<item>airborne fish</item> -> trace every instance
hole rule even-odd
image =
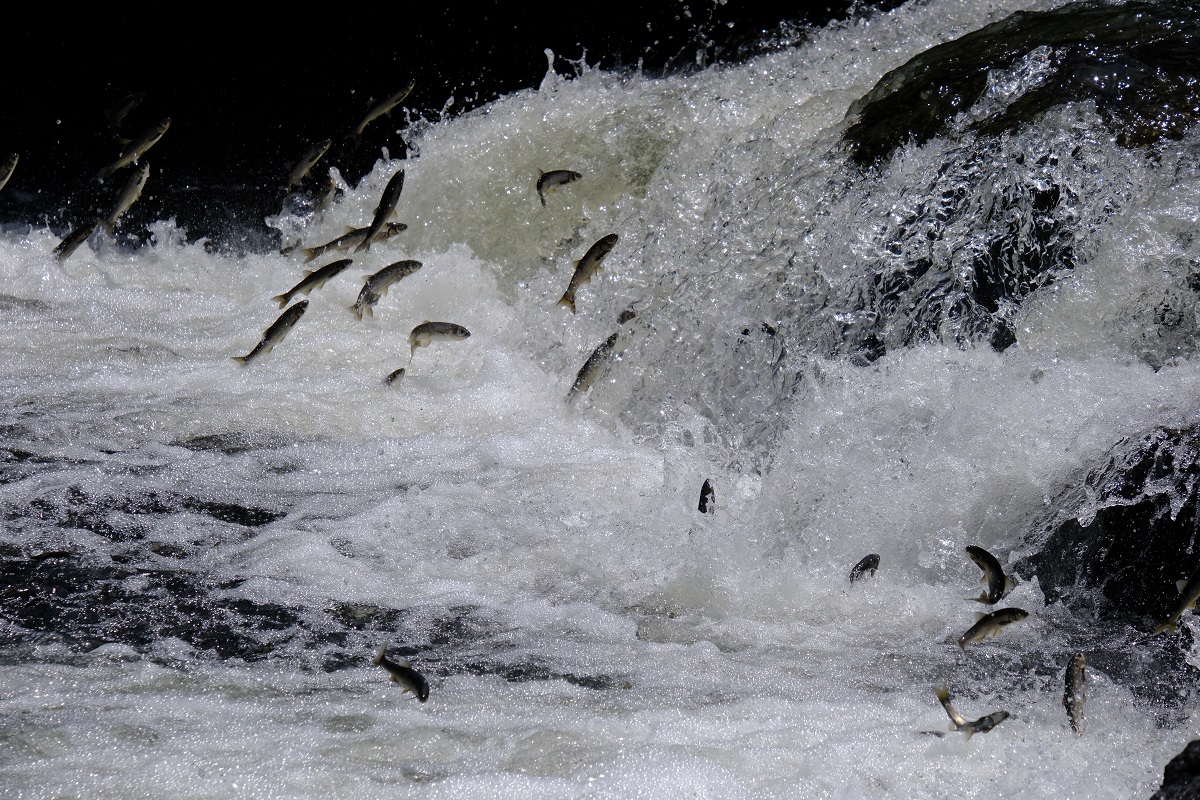
[[[428,682],[423,675],[412,668],[407,661],[394,662],[387,658],[386,654],[388,643],[384,642],[379,649],[376,656],[372,660],[372,664],[383,667],[389,674],[391,682],[400,684],[404,686],[404,691],[413,693],[419,701],[423,703],[427,701],[429,694]]]
[[[974,545],[966,546],[965,551],[974,563],[980,567],[983,572],[982,582],[987,582],[987,590],[974,600],[988,604],[995,604],[1013,589],[1013,582],[1006,577],[999,562],[992,554],[980,547]]]
[[[415,86],[415,78],[394,94],[372,107],[350,135],[355,141],[359,141],[368,124],[384,114],[389,114],[400,103],[405,99]]]
[[[163,136],[171,124],[170,117],[161,120],[145,130],[125,147],[120,156],[114,163],[100,170],[98,174],[99,178],[106,178],[122,167],[135,162]]]
[[[400,169],[389,180],[382,194],[381,199],[374,212],[373,219],[362,242],[355,248],[355,253],[368,248],[382,229],[385,223],[394,211],[403,187],[404,179],[404,170]]]
[[[123,98],[114,105],[105,111],[113,136],[122,144],[129,144],[130,140],[120,133],[119,126],[126,116],[144,100],[146,96],[145,91],[128,95]]]
[[[12,153],[0,166],[0,189],[3,188],[11,177],[19,160],[19,153]]]
[[[98,219],[80,225],[68,234],[52,252],[60,262],[64,261],[93,234],[100,224]]]
[[[342,259],[323,266],[316,270],[306,270],[304,278],[289,290],[272,298],[278,302],[280,308],[286,306],[296,294],[301,293],[308,294],[314,289],[320,288],[329,280],[333,278],[352,264],[352,259]]]
[[[1022,620],[1029,616],[1027,611],[1017,608],[1006,608],[985,615],[981,614],[975,624],[957,640],[960,649],[964,649],[967,644],[980,642],[989,635],[997,635],[1003,627]]]
[[[570,401],[580,394],[587,392],[604,367],[614,356],[614,349],[620,332],[618,332],[611,335],[595,349],[578,372],[576,378],[567,395],[567,400]]]
[[[537,182],[536,187],[542,206],[546,206],[545,192],[555,192],[559,186],[569,184],[582,178],[581,173],[569,170],[553,170],[549,172],[541,172]]]
[[[436,341],[444,341],[463,340],[470,337],[470,331],[462,326],[454,323],[435,321],[425,321],[412,329],[408,338],[410,346],[410,358],[417,348],[427,346]]]
[[[874,575],[878,568],[880,562],[880,558],[878,554],[868,554],[857,563],[852,569],[849,578],[852,584],[864,578],[867,574]]]
[[[290,171],[287,184],[287,188],[297,185],[308,175],[313,166],[322,158],[332,145],[332,139],[326,139],[310,148],[295,164]]]
[[[1086,698],[1084,687],[1086,660],[1083,652],[1076,652],[1065,670],[1063,704],[1067,712],[1072,730],[1078,733],[1082,732],[1083,709]]]
[[[1186,582],[1180,580],[1176,585],[1181,593],[1179,603],[1168,619],[1155,629],[1155,633],[1166,631],[1176,631],[1178,623],[1183,613],[1190,608],[1195,608],[1200,600],[1200,568],[1198,568]]]
[[[113,233],[117,220],[137,201],[148,179],[150,172],[150,166],[148,161],[142,161],[130,177],[121,191],[114,206],[101,223],[109,234]]]
[[[387,266],[372,275],[364,276],[365,282],[356,301],[350,309],[360,321],[363,317],[364,313],[368,316],[373,316],[373,307],[387,292],[390,286],[407,276],[412,274],[421,268],[421,262],[413,260],[403,260]]]
[[[571,278],[567,289],[558,303],[559,306],[565,306],[575,313],[575,296],[578,289],[583,283],[590,282],[592,278],[601,268],[601,263],[618,241],[618,235],[614,233],[603,237],[592,245],[581,260],[576,262],[576,268]]]
[[[244,365],[260,355],[266,355],[278,344],[282,341],[289,331],[305,312],[308,306],[308,300],[302,300],[284,311],[266,330],[251,352],[244,356],[234,356],[233,359]]]
[[[947,687],[943,686],[935,689],[937,697],[951,720],[951,730],[961,731],[968,740],[975,733],[987,733],[998,724],[1009,717],[1009,713],[1005,711],[999,711],[969,722],[951,706],[949,691]]]
[[[306,262],[313,260],[331,250],[346,250],[359,244],[363,241],[370,230],[370,225],[359,228],[352,228],[342,235],[324,244],[309,248],[304,248],[303,252],[306,254]],[[389,222],[375,237],[375,241],[384,241],[406,230],[408,226],[406,224]]]

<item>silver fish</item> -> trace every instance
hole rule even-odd
[[[421,262],[413,260],[402,260],[389,265],[371,275],[364,276],[365,282],[355,302],[350,309],[360,321],[363,317],[364,313],[368,316],[373,316],[373,307],[387,292],[391,285],[421,269]]]
[[[389,674],[391,682],[403,685],[404,691],[413,693],[419,701],[423,703],[427,701],[429,694],[429,686],[425,677],[411,667],[407,661],[394,662],[387,658],[386,654],[388,643],[384,642],[372,660],[372,664],[383,667]]]
[[[171,123],[171,118],[164,118],[148,128],[128,144],[114,163],[100,170],[98,177],[106,178],[124,166],[137,162],[144,153],[158,141],[169,128]]]
[[[988,604],[995,604],[1013,589],[1014,583],[1006,577],[999,562],[992,554],[980,547],[974,545],[966,546],[965,551],[974,563],[980,567],[983,572],[982,582],[987,583],[987,590],[974,600]]]
[[[567,400],[570,401],[579,395],[588,391],[595,380],[607,365],[615,356],[615,347],[619,334],[618,332],[611,335],[595,349],[578,372],[576,378],[567,395]]]
[[[937,697],[951,720],[950,730],[963,732],[968,741],[974,733],[987,733],[1001,722],[1009,717],[1009,713],[1005,711],[997,711],[973,721],[968,721],[954,709],[950,701],[950,695],[947,687],[943,686],[935,689]]]
[[[559,306],[565,306],[575,313],[575,296],[578,289],[583,283],[590,282],[595,273],[599,272],[601,268],[601,263],[618,241],[618,237],[616,233],[606,235],[591,246],[582,259],[574,263],[576,267],[566,291],[558,303]]]
[[[12,153],[0,166],[0,190],[4,187],[11,177],[19,160],[19,153]]]
[[[360,139],[368,124],[384,114],[388,114],[407,97],[415,86],[415,78],[394,94],[372,107],[354,130],[351,135],[356,141]]]
[[[64,261],[93,234],[100,224],[98,219],[80,225],[68,234],[52,252],[60,262]]]
[[[272,298],[282,308],[288,304],[297,293],[309,294],[313,289],[321,288],[328,281],[340,273],[352,264],[352,259],[342,259],[323,266],[316,270],[306,270],[304,278],[289,290]]]
[[[1197,607],[1197,603],[1200,599],[1200,568],[1198,568],[1186,582],[1182,580],[1175,584],[1181,593],[1179,602],[1169,618],[1155,629],[1155,633],[1166,631],[1176,631],[1180,618],[1186,610]]]
[[[374,217],[362,242],[355,248],[355,252],[368,249],[378,234],[383,228],[385,223],[394,211],[403,187],[404,177],[404,170],[400,169],[389,180],[382,194],[381,199],[374,212]]]
[[[574,182],[582,178],[581,173],[568,170],[553,170],[549,172],[541,172],[536,185],[537,190],[542,206],[546,206],[545,192],[555,192],[558,187]]]
[[[150,166],[148,161],[142,161],[132,174],[119,194],[113,208],[103,220],[102,225],[110,235],[113,233],[116,223],[120,216],[126,212],[140,196],[147,181],[150,173]]]
[[[851,584],[868,576],[868,572],[872,577],[876,572],[880,562],[880,558],[878,554],[868,554],[855,565],[852,569],[849,577]]]
[[[981,614],[975,624],[958,639],[958,644],[964,651],[967,644],[980,642],[989,635],[997,635],[1003,627],[1025,619],[1029,615],[1027,611],[1017,608],[1006,608],[987,614]]]
[[[332,139],[327,139],[310,148],[292,168],[288,176],[287,188],[297,185],[308,175],[313,166],[322,158],[332,145]]]
[[[290,330],[305,312],[308,306],[308,300],[302,300],[288,308],[265,330],[260,340],[255,346],[250,353],[244,356],[234,356],[233,359],[244,365],[258,356],[268,354],[275,346],[281,342]]]
[[[123,136],[119,130],[119,126],[126,116],[145,99],[146,93],[140,92],[125,96],[113,106],[105,111],[106,118],[108,119],[113,136],[122,144],[129,144],[131,140]]]
[[[435,321],[425,321],[412,329],[408,338],[410,346],[410,356],[419,347],[427,346],[436,341],[444,341],[463,340],[470,337],[470,331],[462,326],[454,323]]]
[[[331,250],[347,250],[363,241],[370,230],[370,226],[358,228],[352,228],[344,234],[324,244],[302,250],[306,255],[306,262],[314,259]],[[406,230],[408,226],[403,223],[390,222],[375,236],[375,241],[384,241]]]
[[[1076,652],[1065,670],[1063,704],[1067,712],[1072,730],[1078,733],[1082,733],[1083,710],[1086,697],[1084,688],[1086,660],[1083,652]]]

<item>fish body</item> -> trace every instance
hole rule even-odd
[[[11,177],[19,160],[19,153],[11,153],[0,166],[0,190],[4,187]]]
[[[285,307],[297,293],[309,294],[313,289],[321,288],[327,281],[340,273],[352,264],[352,259],[342,259],[323,266],[314,271],[306,270],[304,278],[285,293],[271,298],[278,302],[280,308]]]
[[[302,300],[288,308],[269,326],[251,352],[244,356],[235,356],[234,359],[243,365],[261,355],[265,355],[281,342],[290,330],[305,312],[308,306],[308,300]]]
[[[103,220],[102,225],[109,234],[113,233],[117,220],[139,199],[150,173],[150,166],[148,161],[142,161],[130,177],[121,191],[113,208]]]
[[[370,229],[370,225],[359,228],[351,229],[346,233],[324,244],[309,248],[305,248],[306,262],[311,261],[329,251],[334,250],[340,251],[349,249],[363,242]],[[406,230],[408,226],[403,223],[390,222],[375,236],[375,241],[383,241]]]
[[[615,354],[615,346],[620,332],[611,335],[594,350],[577,374],[576,378],[567,395],[567,400],[570,401],[579,395],[588,391],[595,380]]]
[[[106,178],[125,166],[137,162],[144,153],[158,141],[169,128],[171,123],[171,118],[164,118],[148,128],[128,144],[114,163],[100,170],[99,177]]]
[[[410,356],[419,347],[427,346],[435,341],[446,341],[463,340],[470,337],[470,331],[462,326],[454,323],[435,321],[425,321],[412,329],[408,338],[410,346]]]
[[[873,576],[877,570],[880,562],[880,558],[878,554],[868,554],[853,567],[850,574],[850,582],[854,583],[870,575]]]
[[[576,181],[583,177],[580,173],[569,170],[551,170],[553,171],[540,173],[536,186],[542,206],[546,207],[545,192],[555,192],[559,187]]]
[[[985,615],[981,615],[977,621],[958,641],[959,648],[964,649],[967,644],[980,642],[989,635],[997,635],[1003,627],[1025,619],[1029,615],[1027,611],[1017,608],[1006,608]]]
[[[126,116],[144,100],[146,95],[143,91],[125,96],[116,104],[105,111],[113,136],[122,144],[129,144],[130,140],[122,135],[119,130],[119,126]]]
[[[399,384],[406,373],[406,369],[402,367],[391,372],[384,380],[385,385],[392,386]]]
[[[1176,584],[1181,593],[1180,601],[1168,619],[1157,627],[1155,632],[1172,631],[1177,630],[1179,620],[1184,612],[1191,608],[1195,608],[1200,600],[1200,568],[1198,568],[1186,582],[1181,581]]]
[[[591,246],[582,259],[576,262],[576,268],[571,278],[567,289],[557,305],[569,308],[571,312],[575,314],[575,296],[578,289],[583,283],[590,282],[592,278],[601,268],[601,263],[618,241],[618,237],[616,233],[606,235]]]
[[[60,262],[64,261],[93,234],[100,224],[98,219],[80,225],[68,234],[52,252]]]
[[[715,511],[715,493],[711,480],[706,478],[703,482],[701,489],[698,507],[699,512],[706,514]]]
[[[1082,733],[1083,709],[1086,698],[1084,687],[1086,660],[1083,652],[1076,652],[1065,670],[1063,704],[1067,712],[1072,730],[1077,733]]]
[[[382,194],[381,199],[375,210],[373,219],[363,240],[355,249],[355,253],[368,248],[382,229],[394,210],[402,190],[404,181],[404,170],[400,169],[389,180]]]
[[[289,188],[298,184],[308,175],[313,166],[322,158],[332,145],[332,139],[327,139],[310,148],[293,167],[289,174],[287,186]]]
[[[429,694],[429,688],[427,680],[406,661],[395,662],[387,658],[386,654],[388,643],[384,642],[372,660],[372,664],[383,667],[389,674],[391,682],[400,684],[404,687],[404,691],[413,693],[419,701],[423,703],[427,701]]]
[[[384,114],[388,114],[410,94],[415,85],[415,78],[394,94],[372,107],[354,130],[351,135],[356,141],[360,139],[367,126],[373,121]]]
[[[987,590],[974,600],[988,604],[995,604],[1013,589],[1014,584],[1004,573],[999,561],[991,554],[982,548],[971,544],[965,548],[967,554],[975,564],[979,566],[983,572],[982,581],[987,584]]]
[[[421,262],[413,260],[402,260],[387,266],[372,275],[364,276],[365,281],[356,301],[350,309],[360,321],[363,317],[364,313],[368,316],[373,316],[373,307],[387,292],[390,286],[421,268]]]
[[[986,733],[990,731],[1001,722],[1009,717],[1009,713],[1005,711],[997,711],[973,721],[968,721],[954,709],[951,703],[948,688],[943,686],[935,689],[936,695],[951,720],[950,730],[963,732],[968,741],[974,733]]]

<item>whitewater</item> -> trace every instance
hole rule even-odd
[[[1118,442],[1195,423],[1200,385],[1192,360],[1200,313],[1191,280],[1200,262],[1200,129],[1153,149],[1123,146],[1091,100],[1065,102],[983,146],[972,124],[1045,81],[1051,48],[1028,52],[952,120],[949,134],[901,144],[872,168],[854,165],[844,138],[855,102],[909,58],[1022,10],[1049,11],[1060,2],[930,0],[833,24],[747,61],[663,77],[577,66],[477,109],[402,127],[406,158],[388,156],[323,210],[270,217],[284,245],[314,246],[369,223],[386,183],[401,168],[406,180],[393,218],[409,228],[356,254],[351,267],[308,295],[309,308],[272,352],[238,365],[281,311],[272,299],[333,258],[209,248],[166,218],[139,244],[100,233],[63,262],[50,255],[65,231],[10,222],[0,234],[0,540],[6,608],[0,608],[0,794],[9,797],[767,798],[1144,797],[1156,791],[1165,765],[1195,734],[1191,692],[1156,692],[1090,651],[1084,732],[1072,732],[1062,702],[1063,670],[1074,649],[1118,649],[1137,662],[1139,632],[1113,628],[1046,596],[1028,569],[1004,602],[1031,615],[979,644],[956,644],[984,607],[967,544],[987,548],[1008,570],[1035,555],[1056,512],[1088,517],[1102,501],[1070,491]],[[996,235],[997,218],[1011,223],[1022,259],[1046,251],[1050,278],[994,305],[929,314]],[[359,322],[350,311],[366,276],[402,258],[421,261]],[[558,305],[578,259],[609,233],[619,238],[571,312]],[[383,642],[430,681],[422,704],[370,661]],[[987,734],[953,733],[933,690],[944,684],[968,720],[1002,709],[1012,715]],[[463,325],[471,337],[410,350],[409,331],[427,319]],[[616,346],[585,393],[566,399],[589,355],[616,332]],[[942,266],[912,280],[896,304],[883,288],[919,257]],[[583,175],[538,200],[537,176],[555,168]],[[1019,214],[1024,196],[1058,228],[1040,239]],[[879,571],[851,585],[851,567],[875,552]],[[714,509],[697,509],[704,480],[714,487]],[[1012,213],[973,215],[1015,198]]]

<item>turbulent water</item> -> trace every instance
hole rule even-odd
[[[62,263],[49,255],[64,232],[11,223],[0,237],[0,570],[0,794],[19,797],[1140,797],[1154,792],[1166,763],[1195,734],[1194,653],[1188,633],[1150,638],[1158,611],[1108,605],[1087,581],[1051,587],[1038,577],[1057,523],[1132,502],[1089,480],[1126,443],[1195,424],[1200,382],[1193,363],[1200,324],[1200,129],[1187,125],[1195,84],[1100,53],[1094,66],[1060,37],[1086,10],[1050,3],[928,1],[834,25],[752,61],[663,78],[582,68],[463,115],[406,128],[407,159],[387,160],[322,212],[271,217],[285,244],[315,245],[369,222],[389,177],[406,171],[395,219],[409,225],[309,296],[309,309],[271,353],[238,365],[281,311],[272,299],[304,276],[301,251],[233,255],[192,242],[168,219],[138,248],[99,234]],[[871,116],[868,94],[890,70],[1021,10],[1066,15],[968,80],[933,127],[862,145],[852,125]],[[979,611],[979,571],[962,548],[984,546],[1018,577],[1008,604],[1031,616],[979,644],[956,645]],[[367,275],[401,258],[422,262],[360,321],[349,312]],[[1083,733],[1072,733],[1062,701],[1064,668],[1075,649],[1090,659]],[[610,232],[620,237],[570,312],[557,304],[584,252]],[[1012,715],[985,736],[954,734],[933,690],[944,683],[968,720],[1002,709]],[[1169,120],[1121,117],[1120,89],[1138,97],[1167,85],[1182,109]],[[384,641],[430,681],[422,704],[370,661]],[[409,350],[409,330],[427,319],[465,325],[471,337]],[[538,202],[537,175],[554,168],[583,174]],[[566,399],[590,354],[616,332],[589,385]],[[879,554],[878,573],[851,585],[849,570],[867,553]],[[697,510],[704,480],[714,491],[711,513]],[[1164,6],[1195,26],[1195,8]],[[1158,565],[1170,584],[1190,570]],[[894,74],[879,93],[916,80]]]

